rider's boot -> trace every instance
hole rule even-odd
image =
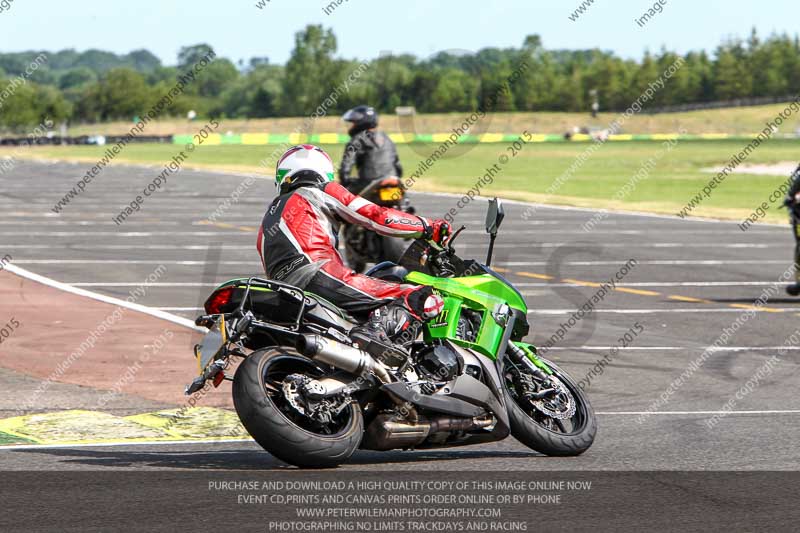
[[[396,301],[373,311],[365,324],[352,329],[349,334],[359,347],[380,361],[388,356],[394,355],[393,359],[401,354],[408,354],[402,345],[415,340],[420,325],[425,321],[438,315],[441,311],[444,305],[442,298],[432,292],[430,288],[426,287],[409,295],[404,302]],[[398,348],[401,353],[395,353]]]
[[[401,338],[404,332],[409,332],[409,340],[414,340],[417,322],[408,310],[398,303],[393,303],[374,310],[365,324],[354,328],[350,332],[350,336],[360,348],[370,354],[379,361],[388,356],[392,359],[391,355],[407,354],[395,341]],[[394,354],[397,349],[401,350],[399,354]]]

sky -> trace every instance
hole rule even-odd
[[[272,63],[284,63],[292,50],[294,34],[311,22],[333,28],[339,42],[339,57],[370,60],[383,52],[412,53],[422,58],[443,50],[475,51],[488,47],[520,47],[526,35],[538,33],[547,49],[603,48],[626,58],[640,58],[646,49],[656,52],[663,47],[683,53],[700,49],[712,51],[723,39],[733,36],[747,37],[754,26],[763,37],[773,32],[794,34],[800,31],[795,21],[796,0],[661,0],[664,10],[642,28],[635,22],[656,0],[597,0],[574,22],[569,17],[583,0],[290,0],[0,0],[0,51],[85,49],[96,48],[121,53],[146,47],[166,64],[174,64],[180,46],[204,42],[212,45],[219,55],[235,60],[267,56]],[[343,1],[327,15],[322,7],[338,1]],[[264,2],[262,10],[255,6],[258,1]]]

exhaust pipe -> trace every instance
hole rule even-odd
[[[377,362],[367,353],[358,349],[318,335],[300,335],[297,339],[295,347],[300,354],[331,365],[342,370],[358,375],[368,372],[373,372],[383,383],[391,383],[391,378],[384,366]]]
[[[492,421],[473,418],[441,417],[435,418],[421,418],[415,423],[396,418],[389,414],[379,414],[367,428],[365,432],[362,447],[366,449],[381,451],[410,448],[420,445],[433,434],[451,432],[467,431],[485,428],[491,425]]]

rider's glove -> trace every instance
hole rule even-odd
[[[450,224],[445,220],[438,218],[430,224],[431,232],[430,239],[437,244],[444,245],[450,236]]]
[[[784,200],[783,205],[787,207],[791,207],[795,205],[795,200],[794,198],[790,196],[786,196]]]
[[[417,217],[423,225],[423,233],[422,238],[433,241],[440,245],[444,245],[446,242],[450,234],[450,226],[448,222],[442,219],[429,220],[422,217]]]

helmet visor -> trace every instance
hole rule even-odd
[[[364,119],[364,114],[360,111],[354,110],[356,109],[351,109],[344,114],[342,118],[344,122],[358,122]]]

